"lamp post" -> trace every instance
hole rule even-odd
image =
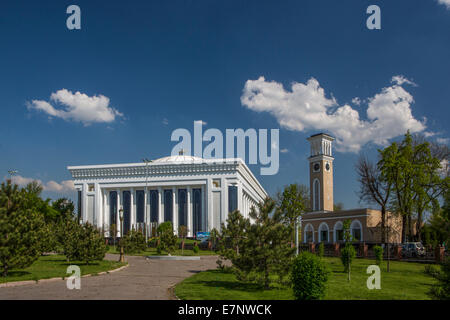
[[[120,227],[121,228],[120,231],[121,236],[120,241],[120,255],[119,262],[125,262],[124,259],[123,242],[123,208],[121,207],[119,211]]]
[[[148,191],[147,187],[148,183],[148,163],[152,162],[152,160],[147,159],[149,158],[144,158],[143,161],[146,165],[146,169],[145,173],[146,177],[145,186],[145,191],[144,202],[146,198],[147,200],[148,198]],[[147,203],[144,203],[144,211],[145,217],[144,215],[145,233],[145,238],[147,244],[148,238],[148,228],[147,209]]]

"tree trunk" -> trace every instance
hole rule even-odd
[[[350,264],[348,267],[348,282],[352,281],[351,280],[351,275]]]
[[[410,214],[408,217],[408,221],[409,237],[409,241],[412,241],[413,239],[413,228],[412,217]]]
[[[418,241],[421,242],[422,238],[421,238],[422,218],[423,213],[422,210],[418,210],[418,217],[416,227],[416,232]]]
[[[8,273],[8,265],[6,264],[4,264],[3,269],[3,274],[2,272],[3,277],[6,277]]]
[[[407,228],[406,221],[407,223],[407,218],[404,214],[402,217],[402,242],[405,243],[406,241],[406,234]]]
[[[382,206],[381,209],[381,243],[385,243],[386,241],[385,231],[386,225],[385,227],[386,221],[386,210],[384,206]]]

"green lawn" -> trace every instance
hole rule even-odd
[[[93,274],[114,269],[126,264],[115,261],[111,261],[105,260],[97,262],[94,262],[88,265],[84,263],[74,261],[72,262],[67,262],[65,256],[61,255],[51,255],[49,256],[42,256],[29,267],[24,269],[14,269],[9,272],[7,277],[0,276],[0,283],[15,281],[35,280],[59,277],[63,278],[69,276],[66,272],[68,265],[77,265],[80,267],[82,275],[89,274]]]
[[[193,250],[184,250],[183,255],[181,249],[177,249],[172,255],[196,256],[213,255],[217,255],[217,253],[211,250],[202,250],[200,249],[198,253],[194,253]],[[141,256],[160,255],[156,252],[156,248],[148,248],[147,250],[142,252],[130,254],[130,255],[137,256]],[[110,253],[114,254],[118,254],[120,253],[120,249],[117,245],[115,248],[113,246],[109,246],[107,252]],[[167,252],[162,252],[161,255],[167,255]]]
[[[374,260],[356,259],[352,267],[351,282],[347,282],[347,274],[343,272],[343,267],[339,258],[323,258],[329,265],[332,272],[328,284],[326,299],[333,300],[368,300],[384,299],[388,300],[409,299],[430,299],[427,293],[435,280],[431,277],[423,273],[425,264],[392,261],[390,274],[386,272],[386,262],[381,268],[381,290],[367,290],[366,282],[369,275],[365,273],[368,265],[374,264]],[[186,279],[175,287],[175,293],[180,299],[205,300],[209,299],[220,300],[236,299],[261,300],[267,299],[282,300],[293,299],[292,289],[285,287],[275,287],[270,290],[265,290],[253,283],[244,283],[237,281],[234,275],[216,270],[201,272]]]

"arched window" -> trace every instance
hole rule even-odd
[[[363,241],[362,225],[361,224],[359,220],[353,220],[350,227],[351,233],[354,242],[355,241]]]
[[[322,222],[319,227],[319,242],[328,242],[329,240],[329,228],[327,224],[328,223]]]
[[[339,221],[335,223],[333,231],[334,237],[334,242],[344,241],[343,223],[340,221]]]
[[[304,233],[304,241],[305,243],[314,242],[314,229],[312,225],[311,224],[307,224],[309,225],[306,225]]]
[[[320,205],[320,183],[318,179],[315,179],[313,183],[313,210],[315,211],[319,211],[321,210]]]

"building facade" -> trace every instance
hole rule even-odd
[[[208,232],[215,228],[220,230],[221,223],[226,221],[228,213],[238,209],[247,218],[251,208],[266,197],[267,193],[246,165],[241,159],[204,159],[181,154],[177,156],[171,156],[144,163],[68,166],[78,193],[78,214],[81,221],[90,223],[103,230],[105,237],[113,236],[109,230],[117,230],[116,236],[120,236],[119,209],[123,210],[123,228],[124,234],[132,228],[145,230],[150,233],[159,224],[166,221],[172,221],[176,233],[180,225],[188,226],[188,237],[193,237],[198,232]],[[112,224],[118,228],[112,229]]]
[[[350,219],[350,231],[354,241],[377,243],[381,243],[381,211],[365,208],[346,210],[334,211],[333,192],[334,192],[333,179],[333,165],[334,159],[332,155],[332,143],[334,138],[324,133],[320,133],[307,138],[311,146],[311,153],[309,158],[310,178],[310,201],[312,211],[307,213],[302,216],[301,238],[304,243],[333,243],[343,241],[343,222]],[[391,243],[401,243],[401,217],[388,213],[386,221],[386,238]]]

